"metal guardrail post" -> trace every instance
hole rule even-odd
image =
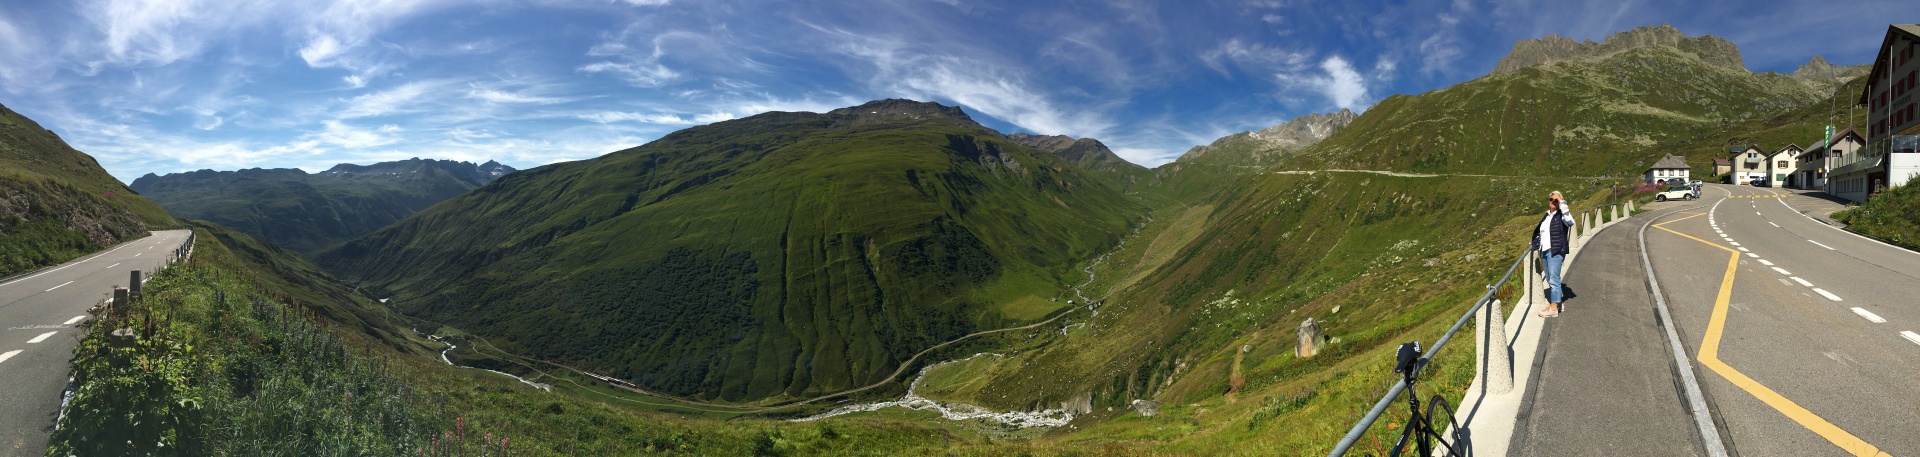
[[[1488,304],[1494,301],[1492,297],[1501,285],[1506,284],[1513,274],[1527,261],[1527,257],[1535,251],[1529,246],[1522,253],[1499,280],[1487,286],[1487,292],[1465,311],[1449,330],[1442,334],[1425,353],[1421,363],[1425,363],[1442,350],[1453,335]],[[1333,450],[1328,453],[1328,457],[1342,457],[1359,439],[1407,387],[1404,379],[1399,379],[1386,393],[1343,437]]]

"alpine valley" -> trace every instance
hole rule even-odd
[[[0,228],[36,234],[5,246],[14,272],[55,263],[152,227],[190,218],[210,256],[156,279],[156,293],[186,308],[170,325],[261,332],[275,351],[321,340],[319,361],[375,374],[343,380],[264,382],[267,351],[208,356],[173,349],[165,360],[208,360],[198,380],[223,379],[234,411],[263,411],[272,393],[341,418],[274,430],[334,430],[348,442],[406,442],[370,432],[413,417],[428,436],[483,419],[540,455],[1323,455],[1391,382],[1395,345],[1441,332],[1524,250],[1539,196],[1560,189],[1581,209],[1634,199],[1639,172],[1666,154],[1687,155],[1703,177],[1732,136],[1774,146],[1818,138],[1829,119],[1862,119],[1845,108],[1859,93],[1865,66],[1831,66],[1817,56],[1795,74],[1748,71],[1731,41],[1652,25],[1584,44],[1554,36],[1520,42],[1491,74],[1432,92],[1387,97],[1360,113],[1343,110],[1222,137],[1151,170],[1125,161],[1097,139],[997,132],[952,105],[889,98],[821,113],[769,112],[685,129],[629,149],[517,171],[497,165],[413,160],[307,174],[294,170],[206,171],[140,178],[129,191],[32,122],[5,111]],[[1420,388],[1457,400],[1475,374],[1472,351],[1453,350],[1435,357]],[[332,387],[380,385],[419,382],[365,406]],[[273,301],[302,304],[320,337],[260,309]],[[1311,317],[1330,338],[1318,355],[1299,356],[1296,330]],[[100,382],[156,376],[107,362],[81,360]],[[125,412],[83,401],[76,408],[104,422]],[[1390,442],[1398,433],[1376,426],[1369,440]],[[226,299],[256,290],[259,301]]]

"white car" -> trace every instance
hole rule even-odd
[[[1661,202],[1672,200],[1694,200],[1696,196],[1690,187],[1672,187],[1655,195],[1654,200]]]

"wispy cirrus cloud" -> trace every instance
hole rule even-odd
[[[1106,133],[1114,124],[1093,110],[1069,110],[1057,107],[1047,94],[1034,88],[1017,70],[995,65],[991,61],[910,48],[907,42],[866,36],[843,30],[831,30],[841,40],[836,49],[870,68],[871,72],[865,83],[869,89],[884,95],[926,100],[931,99],[946,100],[961,104],[1028,130],[1043,134],[1065,134],[1077,136],[1096,136]]]

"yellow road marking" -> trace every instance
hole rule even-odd
[[[1734,279],[1740,253],[1733,249],[1664,227],[1664,225],[1701,216],[1704,212],[1654,225],[1659,229],[1721,249],[1729,253],[1728,266],[1716,298],[1715,305],[1698,356],[1699,361],[1734,384],[1789,418],[1855,456],[1873,457],[1890,455],[1850,433],[1829,422],[1812,412],[1749,377],[1718,359],[1718,351],[1727,316]]]

